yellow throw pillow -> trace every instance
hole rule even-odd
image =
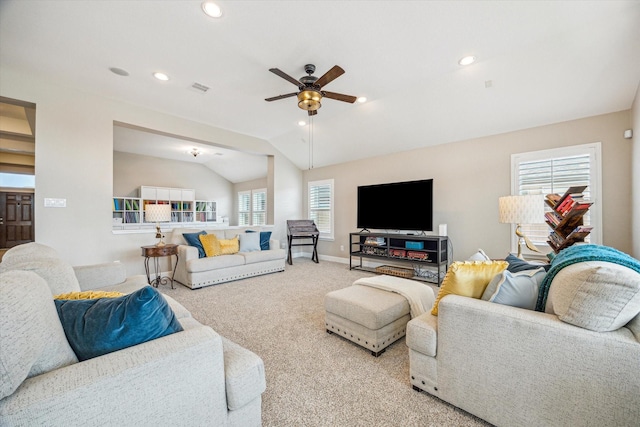
[[[431,311],[431,315],[438,315],[438,306],[441,299],[446,295],[453,294],[480,299],[485,289],[493,277],[505,270],[509,264],[507,261],[458,261],[451,264],[444,278],[437,297]]]
[[[62,294],[55,295],[53,299],[62,300],[82,300],[87,299],[110,298],[115,298],[120,297],[126,294],[119,292],[95,291],[83,291],[81,292],[73,292]]]
[[[238,236],[233,237],[235,238],[229,239],[219,239],[221,251],[221,255],[230,254],[234,254],[239,252],[239,240]]]
[[[215,234],[206,234],[198,236],[200,241],[201,242],[207,257],[212,257],[216,256],[221,255],[221,246],[220,241]]]

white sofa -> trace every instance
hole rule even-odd
[[[640,274],[626,267],[606,262],[585,261],[562,268],[552,279],[545,312],[524,309],[457,295],[446,295],[440,302],[437,316],[427,313],[413,319],[407,325],[406,339],[410,358],[410,381],[414,389],[425,391],[497,426],[630,426],[640,424],[640,314],[632,314],[640,311]],[[610,293],[611,299],[602,298],[604,293]]]
[[[200,258],[197,247],[189,246],[183,236],[184,233],[197,233],[203,230],[208,234],[214,234],[220,239],[229,239],[245,233],[246,230],[265,231],[259,227],[230,227],[228,228],[177,228],[173,230],[169,239],[169,243],[178,244],[178,262],[174,277],[176,281],[192,289],[198,288],[275,272],[281,272],[285,270],[286,251],[280,248],[280,242],[276,239],[269,239],[269,250],[264,250]]]
[[[79,362],[65,337],[52,296],[61,293],[91,290],[132,292],[148,285],[143,277],[127,279],[122,264],[113,263],[73,268],[60,259],[52,248],[31,242],[8,250],[0,265],[0,426],[46,425],[51,426],[105,426],[178,425],[261,426],[261,395],[266,387],[263,361],[257,355],[222,337],[209,327],[199,324],[184,307],[168,296],[164,296],[182,327],[182,331],[97,357]]]

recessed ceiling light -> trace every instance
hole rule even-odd
[[[458,61],[459,64],[463,66],[469,65],[475,62],[476,61],[476,57],[474,56],[465,56]]]
[[[306,121],[300,120],[299,122],[298,120],[298,125],[301,126],[305,126],[307,124]]]
[[[202,9],[206,15],[207,15],[213,18],[220,18],[222,15],[222,11],[220,7],[215,3],[211,1],[206,1],[202,3]]]
[[[119,75],[120,76],[129,76],[129,73],[125,70],[120,68],[114,67],[112,67],[108,69],[115,74]]]
[[[358,104],[359,103],[363,103],[367,101],[367,98],[363,96],[359,97],[357,99]]]
[[[157,79],[163,81],[167,81],[169,80],[169,76],[167,74],[160,72],[156,72],[152,75]]]

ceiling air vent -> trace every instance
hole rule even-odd
[[[195,82],[191,87],[194,89],[203,93],[206,93],[210,88],[204,85],[197,82]]]

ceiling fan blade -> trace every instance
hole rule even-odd
[[[308,110],[308,116],[312,116],[317,114],[317,110]]]
[[[328,71],[317,80],[314,85],[321,87],[326,85],[346,72],[339,66],[336,65]]]
[[[322,91],[322,95],[327,98],[333,99],[341,101],[350,103],[354,103],[357,99],[357,97],[343,94],[325,91]]]
[[[264,100],[269,102],[273,101],[290,97],[295,96],[297,95],[297,91],[293,93],[286,94],[275,96],[276,97],[267,98]]]
[[[301,82],[287,74],[277,68],[272,68],[268,70],[275,74],[288,81],[297,86],[301,86],[302,84]]]

